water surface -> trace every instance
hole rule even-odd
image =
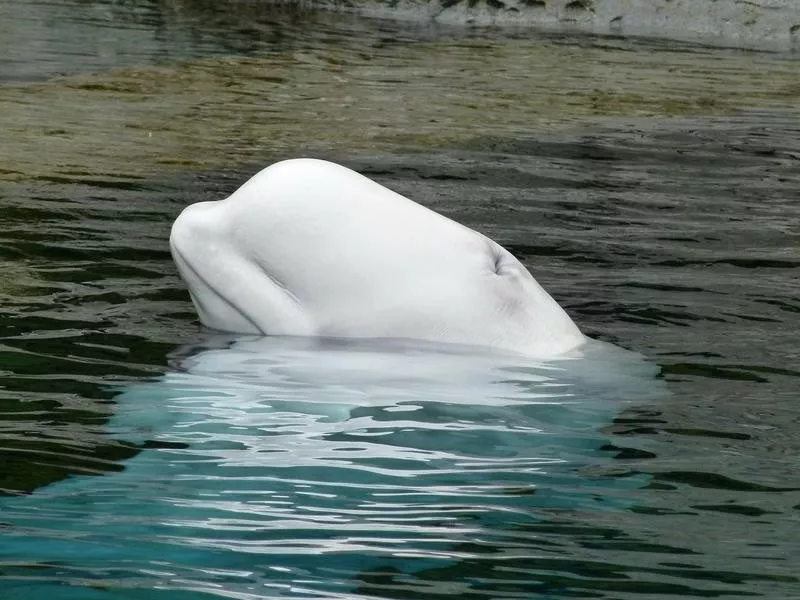
[[[0,215],[2,376],[0,498],[2,595],[26,598],[378,597],[556,598],[793,597],[800,595],[798,439],[798,173],[800,158],[796,57],[654,41],[422,27],[317,14],[213,11],[168,3],[21,3],[3,4],[0,73]],[[320,375],[297,388],[297,373],[240,403],[245,385],[216,361],[213,382],[195,357],[223,356],[200,328],[167,252],[168,225],[187,203],[222,197],[271,160],[299,155],[333,158],[509,246],[588,334],[649,357],[661,376],[645,369],[629,379],[620,365],[604,369],[620,379],[556,375],[533,366],[506,376],[523,402],[498,407],[466,384],[483,371],[465,358],[445,365],[405,349],[379,364],[379,377],[368,377],[363,356],[384,356],[375,349],[278,347],[258,354]],[[580,403],[565,404],[568,386]],[[420,375],[418,364],[441,365]]]

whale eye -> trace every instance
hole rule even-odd
[[[492,262],[491,269],[493,273],[499,276],[508,275],[508,268],[514,261],[512,256],[501,246],[492,242],[489,248],[489,255]]]
[[[502,252],[495,251],[493,255],[493,270],[495,274],[500,275],[503,266],[504,258]]]

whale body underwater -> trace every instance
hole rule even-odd
[[[615,456],[636,441],[602,431],[625,406],[656,398],[655,369],[634,354],[589,339],[580,358],[538,360],[466,346],[395,340],[325,340],[311,337],[213,336],[172,356],[170,370],[155,380],[121,388],[106,428],[110,436],[141,448],[116,471],[99,476],[77,475],[24,496],[0,498],[5,535],[0,554],[4,567],[0,596],[17,597],[20,584],[28,600],[94,600],[215,597],[284,598],[282,590],[300,588],[308,598],[339,598],[358,589],[358,574],[379,571],[420,574],[457,566],[463,560],[479,565],[508,546],[536,554],[538,537],[524,531],[551,521],[560,528],[565,517],[606,524],[609,511],[620,512],[636,502],[636,491],[649,483],[646,473],[622,473]]]
[[[116,597],[149,598],[158,590],[218,590],[251,598],[253,577],[268,554],[272,571],[261,576],[262,593],[299,585],[312,597],[337,597],[342,587],[330,575],[386,568],[412,571],[449,566],[477,537],[502,546],[514,528],[506,520],[537,522],[552,512],[617,510],[630,504],[630,495],[648,482],[644,475],[602,477],[618,448],[603,427],[628,406],[650,403],[664,394],[657,367],[635,353],[587,338],[515,258],[494,242],[347,169],[321,161],[303,159],[277,163],[258,174],[227,199],[188,206],[175,222],[170,242],[174,257],[203,324],[218,331],[174,352],[167,372],[154,380],[120,388],[106,428],[110,436],[142,449],[121,470],[100,476],[78,475],[42,488],[30,496],[1,499],[7,531],[20,532],[0,549],[0,559],[11,565],[0,593],[11,592],[16,579],[27,581],[27,598],[49,600]],[[76,583],[66,586],[50,570],[64,567]]]

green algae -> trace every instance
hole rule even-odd
[[[475,36],[393,45],[390,51],[376,51],[355,41],[347,46],[333,44],[248,57],[232,56],[63,77],[42,82],[0,85],[0,114],[4,115],[4,140],[0,150],[0,180],[26,180],[63,175],[78,180],[99,176],[140,177],[160,170],[215,169],[295,155],[342,151],[390,150],[399,146],[431,147],[458,144],[480,135],[521,135],[533,131],[586,125],[606,117],[657,117],[723,115],[754,109],[797,109],[800,93],[794,61],[767,54],[721,51],[637,51],[635,47]]]

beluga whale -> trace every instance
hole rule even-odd
[[[114,439],[126,450],[123,460],[102,449],[89,455],[113,458],[78,462],[72,475],[60,481],[62,469],[51,469],[53,481],[30,494],[0,495],[4,540],[0,548],[0,598],[20,597],[21,581],[30,598],[150,598],[165,590],[169,596],[285,597],[288,589],[315,598],[364,597],[363,573],[400,573],[406,586],[424,596],[431,588],[427,576],[472,565],[492,570],[498,557],[488,550],[513,543],[519,555],[541,555],[541,540],[525,531],[563,530],[565,515],[605,528],[609,511],[626,511],[649,500],[637,492],[651,483],[646,468],[620,472],[619,452],[635,442],[606,429],[627,405],[653,402],[665,391],[654,366],[635,353],[585,336],[517,259],[497,243],[346,168],[320,160],[301,159],[277,163],[258,173],[227,199],[190,205],[176,220],[171,235],[171,250],[203,323],[212,329],[171,353],[163,375],[114,387],[113,409],[97,436],[97,419],[88,420],[86,433],[65,441],[65,456],[79,456],[71,440]],[[563,538],[577,550],[574,561],[593,560],[593,549]],[[638,451],[660,442],[648,437],[635,441]],[[534,597],[542,586],[535,580],[529,589]]]
[[[170,249],[202,323],[212,329],[243,334],[348,338],[408,339],[490,348],[542,358],[562,355],[582,346],[587,340],[569,316],[510,252],[484,235],[427,208],[347,168],[328,161],[304,158],[281,161],[261,170],[227,198],[193,204],[184,209],[171,228]]]

